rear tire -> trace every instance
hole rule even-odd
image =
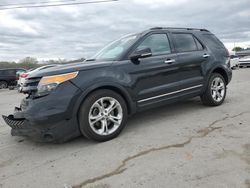
[[[93,140],[101,142],[107,141],[117,137],[125,126],[127,119],[127,107],[125,102],[123,98],[118,94],[112,90],[102,89],[103,90],[98,90],[89,95],[82,104],[79,111],[78,117],[81,133],[86,137]]]
[[[0,89],[6,89],[8,87],[8,83],[5,81],[0,81]]]
[[[226,87],[226,83],[224,78],[221,74],[215,73],[213,73],[210,78],[206,90],[202,96],[201,94],[201,100],[204,105],[211,106],[218,106],[222,104],[223,103],[226,96],[227,89]]]

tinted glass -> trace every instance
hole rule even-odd
[[[137,47],[136,51],[141,50],[146,48],[150,48],[152,52],[152,55],[156,55],[165,54],[171,53],[171,50],[168,38],[166,34],[154,34],[149,36]]]
[[[197,47],[194,39],[192,35],[193,34],[185,34],[182,33],[178,34],[173,34],[173,37],[175,41],[175,46],[177,51],[180,52],[194,51],[197,50]]]
[[[5,70],[1,70],[0,73],[1,75],[8,76],[12,76],[16,74],[16,70],[12,69],[7,69]]]
[[[19,69],[21,70],[16,70],[16,74],[19,75],[26,72],[25,70]]]
[[[202,45],[198,40],[198,38],[197,40],[194,36],[195,41],[197,45],[198,50],[203,50],[203,46]]]
[[[8,75],[8,70],[2,70],[1,73],[1,75]]]
[[[206,42],[211,48],[224,49],[225,49],[224,45],[223,44],[215,35],[211,34],[204,34],[203,36]]]
[[[47,69],[52,67],[56,67],[53,65],[49,66],[43,67],[39,70]]]
[[[16,74],[16,70],[12,69],[10,70],[8,70],[6,71],[6,75],[15,75]]]

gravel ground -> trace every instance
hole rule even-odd
[[[82,138],[78,138],[70,142],[61,145],[36,143],[21,137],[11,137],[10,128],[6,126],[1,118],[0,123],[0,187],[13,188],[40,188],[51,187],[55,188],[66,187],[110,188],[145,187],[152,188],[157,187],[171,187],[178,188],[188,187],[192,188],[201,187],[215,187],[238,188],[243,187],[250,188],[250,69],[240,69],[233,72],[233,79],[228,88],[228,93],[225,103],[218,107],[204,107],[198,98],[193,99],[138,114],[130,119],[127,126],[118,138],[104,143],[96,143]],[[0,114],[12,113],[14,106],[18,106],[20,101],[24,96],[16,91],[0,90]]]

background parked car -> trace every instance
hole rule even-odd
[[[250,67],[250,56],[245,56],[247,57],[240,58],[239,61],[239,67],[241,68],[246,67]]]
[[[230,55],[230,60],[231,68],[234,69],[238,67],[239,65],[239,57],[235,55]]]
[[[20,77],[18,81],[18,91],[21,92],[22,92],[22,89],[26,79],[30,74],[43,70],[49,68],[57,66],[58,66],[60,65],[52,64],[51,65],[47,65],[34,69],[32,69],[22,74],[20,74]]]
[[[16,86],[17,82],[17,73],[20,72],[24,72],[27,70],[19,68],[18,69],[14,68],[13,69],[9,68],[11,69],[0,69],[0,89],[4,88],[8,88],[10,86]]]

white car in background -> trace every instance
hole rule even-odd
[[[46,65],[35,69],[31,69],[28,71],[24,73],[20,74],[19,79],[17,84],[18,86],[18,91],[21,92],[27,77],[31,74],[35,72],[36,72],[49,68],[59,66],[59,65],[52,64],[50,65]]]
[[[231,69],[235,69],[238,68],[239,64],[239,57],[235,55],[230,55],[230,59]]]
[[[244,57],[239,59],[239,67],[241,68],[246,67],[250,67],[250,56],[246,56]]]

